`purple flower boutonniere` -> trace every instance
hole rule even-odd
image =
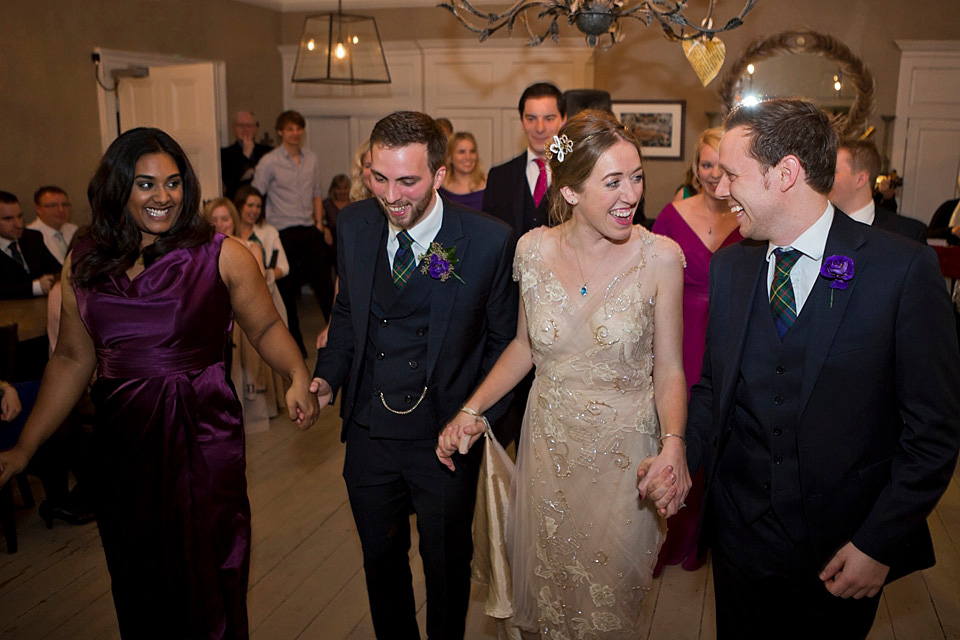
[[[831,293],[830,306],[833,307],[833,295],[835,289],[844,290],[848,287],[848,282],[854,275],[854,261],[847,256],[835,255],[824,259],[820,271],[820,276],[830,280]]]
[[[430,246],[430,250],[426,253],[419,256],[417,261],[421,263],[421,274],[428,274],[433,278],[444,282],[452,276],[462,283],[465,283],[459,275],[454,272],[455,266],[459,260],[456,257],[456,247],[451,247],[445,250],[441,243],[433,242]]]

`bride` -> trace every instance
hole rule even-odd
[[[691,482],[685,460],[686,389],[682,363],[682,253],[674,242],[631,224],[645,185],[638,140],[607,113],[586,110],[568,122],[549,147],[553,182],[550,213],[557,226],[532,230],[519,240],[513,270],[522,295],[517,334],[488,376],[438,437],[437,456],[449,467],[486,429],[481,415],[516,384],[535,364],[537,375],[527,400],[505,542],[513,580],[513,623],[527,638],[637,638],[642,599],[648,589],[665,528],[663,518],[679,510]],[[650,456],[656,456],[640,481],[638,501],[636,467]],[[657,491],[645,491],[652,478],[660,478]]]

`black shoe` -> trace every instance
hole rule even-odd
[[[38,511],[39,515],[49,529],[53,528],[53,523],[55,519],[63,520],[69,524],[78,525],[86,524],[90,522],[94,519],[94,513],[88,509],[69,505],[63,505],[51,504],[49,500],[45,500],[39,504]]]

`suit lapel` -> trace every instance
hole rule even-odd
[[[379,252],[385,252],[387,221],[372,200],[373,210],[367,212],[359,232],[355,238],[352,255],[358,258],[352,262],[356,267],[350,293],[351,314],[355,328],[354,338],[358,353],[362,353],[362,347],[366,340],[370,315],[371,298],[373,293],[375,272]]]
[[[465,284],[452,277],[444,283],[428,275],[423,277],[429,280],[432,295],[431,300],[428,346],[428,360],[427,381],[430,381],[454,310],[457,306],[457,294]],[[456,256],[458,260],[458,271],[464,260],[469,258],[468,248],[470,240],[463,236],[460,211],[444,199],[443,222],[433,242],[440,243],[445,250],[456,246]]]
[[[837,210],[825,247],[823,260],[836,255],[850,257],[854,262],[854,277],[848,281],[846,290],[831,289],[828,279],[819,276],[800,314],[810,313],[810,339],[805,351],[803,380],[801,385],[800,414],[801,418],[839,327],[845,315],[848,304],[869,265],[868,252],[860,251],[866,242],[860,223],[853,221]]]

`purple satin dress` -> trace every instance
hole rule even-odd
[[[97,414],[98,524],[108,565],[121,635],[134,638],[246,638],[248,634],[246,607],[250,538],[250,510],[246,490],[243,428],[240,403],[227,379],[222,356],[233,320],[228,291],[219,274],[218,261],[224,236],[218,234],[212,241],[194,248],[174,250],[155,262],[131,282],[125,275],[100,277],[90,288],[76,288],[80,315],[95,344],[99,375],[92,392]],[[81,242],[74,256],[90,248]]]
[[[705,339],[709,314],[709,264],[714,254],[706,246],[682,217],[671,202],[665,206],[656,219],[652,229],[655,233],[672,238],[683,250],[687,264],[684,270],[683,307],[683,363],[688,391],[699,380],[705,348]],[[668,520],[668,533],[660,552],[654,574],[658,576],[664,565],[682,564],[686,570],[695,570],[702,565],[704,558],[698,558],[696,554],[703,489],[702,471],[694,475],[691,489],[685,501],[687,507]],[[734,230],[723,240],[722,248],[743,240],[738,228]]]

